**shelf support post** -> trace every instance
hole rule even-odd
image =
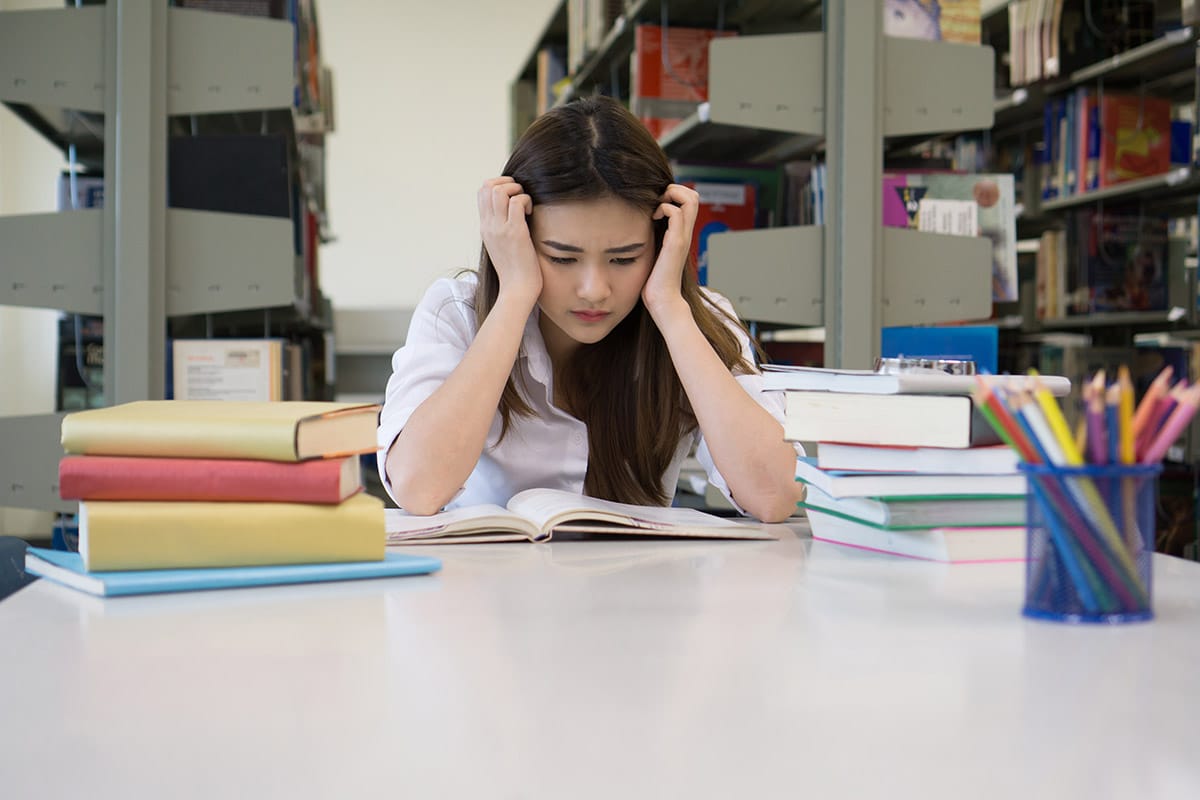
[[[167,0],[111,0],[106,7],[105,34],[105,161],[106,189],[103,238],[104,318],[104,383],[108,405],[143,399],[161,399],[164,391],[165,351],[165,271],[167,16]]]
[[[827,175],[824,262],[825,366],[839,368],[872,368],[880,350],[879,331],[882,318],[882,223],[881,200],[883,121],[883,53],[882,12],[876,3],[872,13],[865,13],[857,1],[829,0],[825,5],[825,92]]]

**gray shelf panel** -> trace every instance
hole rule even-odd
[[[1200,192],[1200,176],[1195,175],[1189,167],[1180,167],[1163,174],[1125,182],[1106,188],[1078,194],[1068,197],[1044,201],[1040,205],[1040,211],[1044,212],[1061,210],[1086,205],[1103,200],[1136,200],[1144,196],[1148,199],[1161,200],[1166,196],[1166,192],[1177,193]]]
[[[817,326],[823,324],[823,253],[824,229],[819,226],[795,226],[713,234],[708,240],[708,286],[729,298],[742,319],[798,326]]]
[[[0,276],[0,304],[65,310],[77,313],[102,314],[103,294],[102,251],[103,211],[98,208],[57,213],[0,216]]]
[[[774,162],[798,158],[816,152],[823,140],[822,136],[771,131],[712,122],[709,113],[709,104],[705,103],[695,112],[659,139],[659,143],[670,158],[680,160]]]
[[[63,413],[0,417],[0,439],[7,454],[21,454],[0,459],[0,506],[38,509],[73,513],[77,508],[76,501],[64,501],[59,497],[58,464],[63,455],[60,432]]]
[[[197,114],[291,107],[294,100],[294,29],[291,23],[281,20],[265,19],[171,7],[168,18],[168,70],[167,103],[169,114]]]
[[[883,229],[883,258],[882,326],[913,325],[985,318],[991,315],[991,288],[992,244],[986,237],[954,236],[887,227]]]
[[[819,136],[825,132],[824,33],[801,33],[717,39],[710,46],[709,98],[712,122]],[[988,47],[885,37],[883,132],[886,137],[990,128],[995,120],[992,97],[994,52]],[[773,79],[782,74],[790,76],[788,81]]]
[[[95,7],[0,12],[0,101],[99,112],[103,112],[105,99],[104,68],[105,8]]]
[[[825,130],[824,86],[824,33],[798,33],[717,39],[710,43],[709,96],[711,120],[716,123],[802,134],[823,135]],[[777,80],[780,75],[790,76],[786,81]]]
[[[168,209],[166,215],[167,239],[167,314],[172,315],[207,313],[240,309],[290,305],[296,301],[296,265],[293,240],[293,223],[288,219],[177,209]]]
[[[888,37],[884,37],[884,91],[883,132],[885,136],[897,136],[990,128],[994,119],[994,102],[992,98],[994,82],[994,53],[991,47]]]

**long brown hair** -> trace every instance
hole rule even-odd
[[[554,374],[567,411],[588,425],[589,453],[584,492],[590,496],[637,504],[665,504],[669,500],[661,482],[683,435],[693,431],[697,424],[660,332],[641,301],[601,342],[580,345],[569,362]],[[652,214],[674,176],[668,159],[641,122],[614,99],[598,96],[575,101],[540,116],[520,139],[502,172],[519,183],[535,205],[615,197]],[[680,289],[698,325],[723,363],[736,372],[752,372],[755,368],[743,357],[739,341],[728,325],[741,323],[711,302],[697,286],[690,254]],[[481,256],[474,311],[480,326],[499,297],[499,278],[485,247]],[[518,364],[506,384],[499,403],[504,437],[514,416],[533,416],[532,408],[516,386],[525,380]],[[660,251],[667,221],[654,221],[655,258]]]

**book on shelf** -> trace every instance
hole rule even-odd
[[[945,496],[939,495],[904,497],[835,497],[810,484],[799,506],[807,511],[816,510],[876,526],[894,529],[926,529],[936,527],[955,526],[985,527],[1023,524],[1026,518],[1026,496]]]
[[[978,385],[977,377],[970,375],[957,375],[934,369],[915,369],[902,372],[882,372],[871,370],[843,369],[766,364],[763,368],[763,390],[818,391],[841,393],[872,394],[970,395]],[[1029,386],[1029,377],[1025,375],[987,375],[988,384],[1020,389]],[[1070,392],[1070,382],[1064,377],[1053,375],[1041,375],[1040,379],[1044,387],[1056,396],[1062,396]]]
[[[58,318],[58,366],[56,378],[56,408],[60,411],[74,411],[104,406],[104,387],[103,374],[104,360],[103,317],[64,313]]]
[[[289,369],[286,340],[277,338],[255,339],[174,339],[172,343],[173,381],[173,398],[179,400],[216,400],[275,401],[284,399]]]
[[[85,568],[90,571],[256,566],[356,561],[379,561],[385,552],[383,501],[361,492],[338,504],[171,501],[81,501],[79,505],[79,550]]]
[[[915,171],[905,172],[891,170],[883,176],[882,218],[885,226],[948,234],[986,237],[992,244],[992,293],[994,302],[1011,302],[1017,299],[1015,186],[1013,175],[996,173],[966,174]]]
[[[513,495],[504,508],[498,505],[479,505],[449,510],[426,516],[409,515],[399,510],[389,509],[385,512],[388,544],[414,544],[519,541],[542,542],[551,540],[555,532],[703,538],[760,540],[777,538],[761,525],[719,517],[691,508],[632,505],[589,497],[562,490],[534,488]]]
[[[82,557],[77,553],[29,547],[25,557],[25,568],[28,573],[94,595],[107,597],[306,583],[369,579],[429,574],[441,569],[441,560],[431,557],[388,552],[381,560],[354,562],[218,568],[98,571],[85,570]]]
[[[694,226],[692,251],[696,258],[697,278],[699,285],[707,285],[708,251],[708,240],[711,235],[721,232],[754,229],[757,220],[756,189],[754,183],[733,183],[707,181],[684,183],[699,193],[699,205]]]
[[[68,454],[91,455],[255,459],[275,461],[291,461],[374,452],[379,405],[367,404],[307,401],[268,402],[183,400],[151,401],[134,402],[68,414],[62,421],[61,443]]]
[[[900,530],[874,526],[843,517],[812,510],[808,513],[813,539],[888,554],[947,563],[970,563],[1026,560],[1027,530],[1024,525],[997,527],[942,527],[925,530]]]
[[[1100,148],[1099,159],[1099,184],[1102,189],[1130,180],[1164,174],[1170,169],[1171,129],[1171,105],[1168,99],[1141,95],[1104,92],[1099,99]]]
[[[257,460],[83,455],[68,455],[59,461],[59,492],[62,499],[93,500],[254,502],[337,504],[363,489],[360,456],[290,462]]]
[[[1020,474],[927,474],[824,470],[817,466],[817,459],[810,456],[797,458],[796,479],[808,485],[816,487],[831,497],[932,497],[1026,496],[1026,478]]]
[[[979,45],[981,40],[981,11],[980,0],[884,0],[884,34],[888,36]]]
[[[846,470],[870,472],[954,474],[1017,474],[1018,455],[1015,450],[1003,444],[964,448],[906,447],[870,445],[834,442],[825,442],[818,445],[817,464],[822,470]]]
[[[1080,309],[1081,300],[1076,302],[1076,310],[1085,312],[1165,310],[1167,305],[1168,227],[1166,218],[1159,215],[1139,213],[1133,209],[1122,210],[1105,208],[1080,210],[1073,215],[1073,225],[1068,225],[1066,261],[1077,265],[1078,273],[1074,281],[1068,276],[1067,291],[1087,298],[1087,305]]]
[[[630,108],[643,122],[655,138],[661,138],[697,109],[697,105],[708,100],[709,44],[713,39],[737,35],[737,31],[720,31],[713,29],[650,25],[636,25],[634,36],[634,47],[630,63]]]
[[[567,59],[566,48],[558,45],[545,45],[538,50],[536,57],[536,114],[540,116],[554,106],[558,95],[561,91],[563,82],[568,79]]]

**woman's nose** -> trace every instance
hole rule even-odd
[[[581,272],[577,292],[580,298],[590,303],[600,303],[610,295],[610,288],[607,273],[603,266],[593,264],[584,267]]]

